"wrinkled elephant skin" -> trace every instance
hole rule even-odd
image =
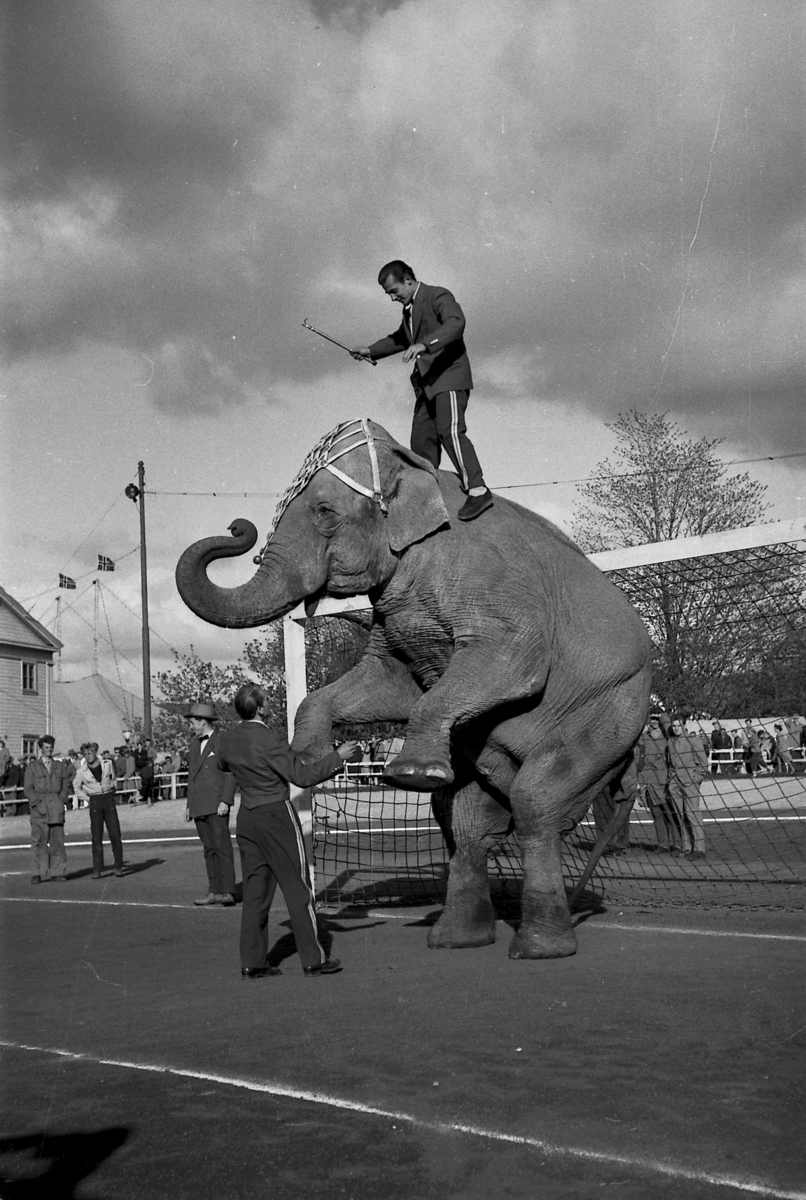
[[[574,953],[576,944],[563,886],[560,835],[581,817],[594,796],[619,772],[645,721],[651,683],[650,646],[641,622],[625,598],[564,534],[538,515],[496,495],[494,507],[470,524],[455,517],[464,499],[456,476],[439,471],[394,441],[381,427],[369,423],[377,464],[375,472],[366,440],[338,458],[338,474],[309,468],[266,545],[254,577],[240,588],[224,589],[209,583],[205,568],[214,558],[251,549],[257,534],[248,522],[235,522],[232,538],[209,538],[188,548],[177,566],[177,584],[185,602],[204,619],[225,626],[252,626],[276,619],[308,597],[368,594],[373,608],[371,639],[360,663],[338,681],[308,696],[297,714],[294,747],[318,755],[330,747],[333,722],[408,721],[405,747],[388,769],[388,779],[403,788],[434,791],[434,810],[448,844],[451,865],[445,909],[428,942],[435,948],[486,945],[496,936],[487,875],[487,854],[514,824],[523,856],[522,922],[509,951],[514,958],[559,957]]]

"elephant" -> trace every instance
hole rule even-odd
[[[278,619],[302,601],[368,595],[373,621],[365,655],[349,673],[306,697],[296,716],[293,749],[318,757],[330,749],[333,723],[405,720],[408,732],[400,755],[386,767],[386,780],[402,788],[433,792],[432,807],[449,849],[449,872],[444,909],[429,935],[430,947],[477,947],[495,941],[495,916],[487,870],[487,853],[514,827],[523,862],[521,921],[508,950],[511,958],[539,959],[572,955],[577,947],[562,876],[561,834],[578,822],[595,796],[622,772],[645,723],[651,689],[651,652],[647,632],[627,599],[563,532],[541,516],[496,494],[493,507],[471,524],[456,520],[464,497],[459,481],[395,441],[384,428],[367,419],[342,423],[317,443],[282,500],[253,577],[238,587],[222,588],[208,580],[207,565],[215,559],[247,553],[256,544],[257,530],[248,520],[235,520],[228,536],[206,538],[185,549],[176,568],[176,582],[183,601],[204,620],[223,627],[250,627]]]

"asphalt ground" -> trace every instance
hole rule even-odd
[[[793,911],[610,909],[578,920],[578,955],[547,963],[507,959],[511,929],[501,920],[495,945],[472,951],[428,951],[425,939],[435,908],[335,912],[326,918],[333,954],[343,959],[343,973],[311,980],[302,977],[282,905],[273,908],[269,941],[282,977],[242,982],[237,955],[239,909],[197,909],[191,903],[206,883],[199,844],[175,839],[185,828],[148,829],[171,815],[161,807],[122,814],[129,875],[93,881],[79,813],[69,815],[68,882],[31,887],[29,855],[3,820],[2,879],[3,990],[1,1192],[3,1199],[156,1197],[233,1198],[385,1198],[601,1197],[605,1188],[632,1199],[761,1196],[806,1198],[803,1049],[805,916]]]

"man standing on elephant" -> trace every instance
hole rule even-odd
[[[456,470],[468,498],[458,512],[460,521],[473,520],[493,505],[493,497],[485,483],[476,452],[466,432],[465,412],[473,382],[463,337],[465,317],[457,301],[447,289],[417,281],[412,269],[399,259],[382,266],[377,281],[392,301],[403,305],[403,317],[399,330],[367,346],[354,347],[351,351],[354,358],[375,360],[403,352],[403,363],[414,363],[411,381],[416,397],[411,436],[411,449],[438,468],[443,447]]]
[[[30,761],[25,771],[24,784],[25,796],[29,803],[34,869],[30,883],[37,884],[50,880],[64,882],[66,874],[66,856],[64,839],[65,805],[69,788],[68,774],[63,763],[53,758],[54,738],[50,735],[44,735],[38,739],[41,758]]]

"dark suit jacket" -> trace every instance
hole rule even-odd
[[[220,770],[232,773],[240,787],[242,807],[248,809],[271,803],[281,803],[289,799],[288,781],[300,787],[310,787],[336,774],[342,767],[342,758],[335,751],[315,763],[307,764],[292,751],[285,738],[277,731],[255,721],[244,721],[221,733],[218,755]]]
[[[373,344],[369,348],[373,358],[378,359],[401,353],[411,345],[421,341],[426,347],[426,352],[418,357],[411,379],[415,392],[423,390],[429,399],[438,393],[454,390],[471,390],[473,386],[470,364],[463,339],[465,324],[464,314],[452,294],[445,288],[420,282],[412,303],[411,334],[405,315],[398,330]]]
[[[221,734],[216,728],[210,736],[202,751],[198,737],[193,738],[187,751],[188,769],[187,802],[189,813],[192,818],[208,816],[216,813],[219,805],[222,801],[229,805],[233,803],[236,785],[234,776],[222,772],[219,768],[219,758],[218,751]]]

